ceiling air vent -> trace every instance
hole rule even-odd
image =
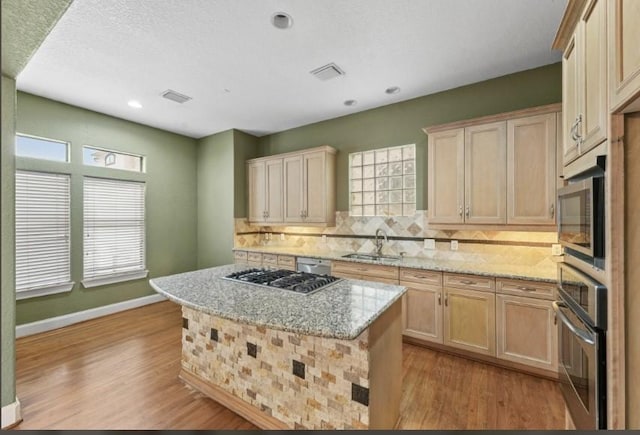
[[[192,99],[191,97],[181,94],[175,91],[169,89],[169,90],[166,91],[162,93],[162,97],[176,102],[181,104]]]
[[[310,73],[319,79],[325,81],[337,77],[345,75],[345,72],[334,63],[331,63],[326,65],[310,71]]]

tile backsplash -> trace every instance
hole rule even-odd
[[[551,244],[557,243],[557,233],[551,232],[501,231],[459,230],[439,230],[429,229],[426,210],[418,210],[414,216],[380,217],[351,217],[347,211],[336,211],[336,227],[266,227],[249,225],[245,218],[235,219],[235,237],[234,244],[235,248],[254,247],[292,248],[312,252],[343,251],[365,253],[371,253],[375,250],[374,235],[379,228],[385,231],[389,239],[383,249],[383,254],[392,255],[399,255],[404,252],[406,256],[469,262],[487,262],[503,264],[556,268],[556,264],[551,254]],[[435,249],[425,249],[423,239],[435,239]],[[450,249],[450,240],[458,240],[458,250],[454,251]],[[284,240],[280,239],[284,233]]]

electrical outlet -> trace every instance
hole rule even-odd
[[[435,249],[435,239],[424,239],[424,249],[428,249],[432,250]]]
[[[280,236],[280,240],[283,241],[285,240],[285,236],[284,233],[281,233]]]
[[[457,251],[458,249],[458,241],[456,240],[451,240],[450,245],[450,249],[453,251]]]
[[[322,243],[325,244],[327,243],[327,236],[323,234],[321,237],[322,239]]]
[[[552,255],[554,256],[558,256],[562,255],[562,246],[559,244],[552,244]]]

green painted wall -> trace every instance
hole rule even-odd
[[[0,269],[1,301],[1,407],[14,403],[16,397],[15,382],[15,320],[16,312],[15,289],[15,219],[15,161],[14,157],[15,143],[16,101],[16,81],[2,75],[1,82],[1,157],[0,161],[1,169],[0,175],[1,179],[0,205],[1,209],[0,223],[1,233],[0,249],[1,261]]]
[[[417,184],[417,209],[426,209],[427,181],[427,137],[421,129],[427,126],[559,102],[561,101],[561,62],[497,78],[394,104],[293,129],[260,138],[259,143],[266,156],[327,144],[337,149],[337,210],[348,211],[348,153],[384,147],[415,143],[418,175],[422,181]]]
[[[246,217],[247,213],[246,197],[247,198],[246,168],[245,164],[246,160],[261,156],[259,147],[258,146],[259,138],[234,129],[234,217]]]
[[[71,163],[47,162],[34,159],[16,158],[17,168],[71,173],[72,177],[71,185],[72,203],[71,226],[72,278],[76,283],[72,292],[17,301],[17,324],[21,324],[154,294],[146,279],[138,280],[86,289],[81,285],[82,269],[82,175],[88,175],[146,181],[146,262],[150,278],[196,269],[197,242],[196,187],[196,140],[25,93],[17,92],[17,132],[67,141],[71,141]],[[90,145],[143,155],[146,159],[146,173],[142,174],[119,170],[84,166],[82,162],[82,145]]]
[[[198,140],[197,153],[197,184],[198,188],[197,205],[198,223],[197,264],[199,269],[233,262],[232,248],[233,244],[234,212],[234,130],[229,130]]]

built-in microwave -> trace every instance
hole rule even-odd
[[[571,181],[569,184],[558,190],[558,235],[559,243],[565,247],[565,252],[570,254],[600,269],[604,269],[605,247],[605,182],[604,171],[591,171],[590,174],[578,180]]]

